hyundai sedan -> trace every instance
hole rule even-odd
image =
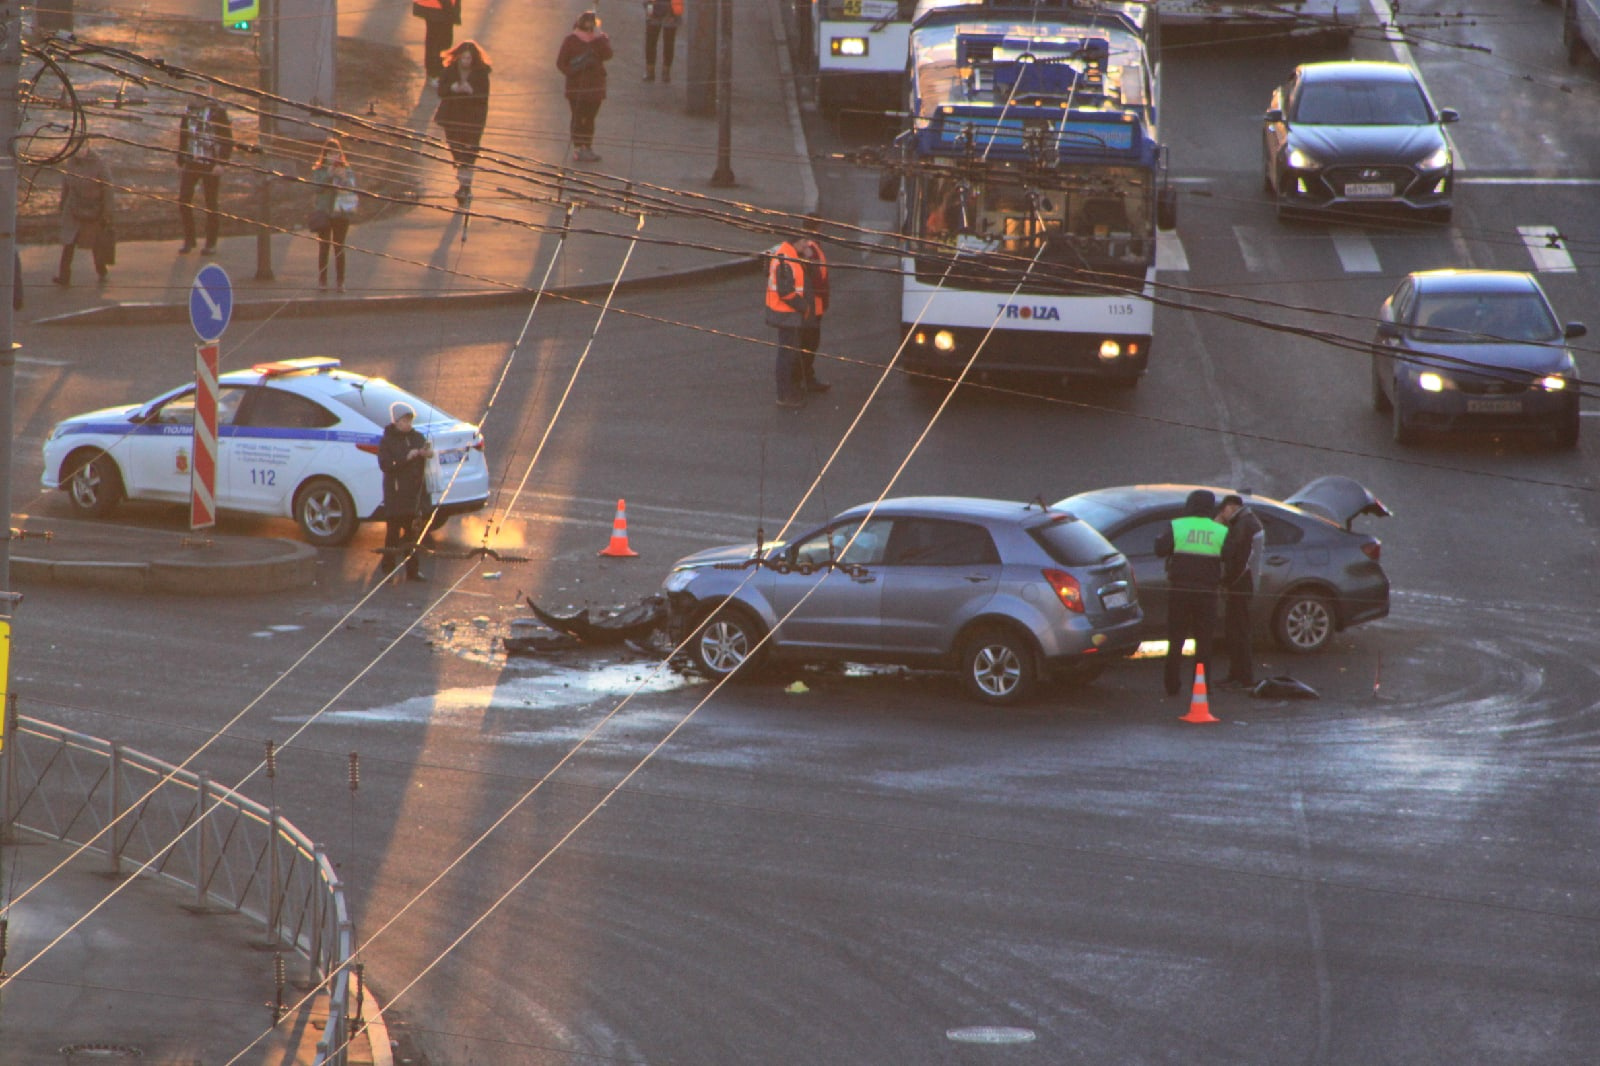
[[[1263,119],[1264,189],[1273,195],[1280,217],[1296,212],[1327,211],[1345,214],[1376,207],[1394,208],[1445,223],[1452,217],[1453,153],[1442,127],[1459,119],[1455,110],[1436,108],[1411,68],[1394,62],[1340,61],[1302,64],[1287,83],[1275,90]]]
[[[1411,273],[1381,305],[1371,364],[1371,401],[1376,411],[1390,413],[1394,441],[1411,444],[1422,429],[1534,430],[1549,433],[1557,447],[1571,449],[1578,444],[1580,428],[1580,382],[1575,358],[1567,342],[1587,334],[1580,322],[1561,323],[1535,276],[1522,272],[1475,270],[1443,270]]]
[[[853,508],[787,542],[738,545],[699,552],[677,562],[662,585],[677,636],[690,636],[689,653],[700,671],[716,680],[753,667],[764,657],[808,661],[884,662],[958,670],[971,696],[996,706],[1021,701],[1050,672],[1083,681],[1094,677],[1107,657],[1137,647],[1141,610],[1127,560],[1093,527],[1069,512],[1039,505],[959,497],[889,499]]]
[[[1244,492],[1240,494],[1265,527],[1265,545],[1252,606],[1258,626],[1265,625],[1282,649],[1306,654],[1325,648],[1337,631],[1388,615],[1390,584],[1380,563],[1381,545],[1376,537],[1353,530],[1353,522],[1362,515],[1387,516],[1390,512],[1363,485],[1347,477],[1330,476],[1313,480],[1284,502]],[[1195,485],[1159,484],[1115,487],[1084,492],[1059,501],[1052,507],[1072,512],[1099,529],[1128,560],[1135,575],[1145,613],[1142,638],[1165,639],[1168,588],[1164,560],[1155,554],[1155,538],[1183,513],[1184,499],[1196,488],[1209,488],[1219,500],[1236,490]]]
[[[349,542],[361,521],[381,517],[383,489],[376,451],[392,404],[400,400],[414,408],[416,429],[429,439],[434,451],[426,475],[432,504],[439,519],[483,508],[488,498],[488,476],[480,431],[386,381],[340,370],[337,358],[306,358],[280,361],[224,374],[218,378],[216,492],[217,509],[294,518],[308,542],[329,547]],[[190,500],[197,388],[190,383],[138,404],[109,408],[66,419],[52,429],[44,445],[43,487],[65,491],[73,508],[87,517],[103,517],[123,499],[182,503]]]

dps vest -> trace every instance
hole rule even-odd
[[[1189,554],[1220,558],[1228,527],[1212,519],[1199,516],[1186,516],[1172,520],[1175,554]]]

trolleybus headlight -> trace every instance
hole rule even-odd
[[[934,334],[933,343],[935,348],[940,351],[945,352],[953,351],[955,347],[955,339],[953,334],[947,330],[941,330]]]
[[[1113,339],[1102,340],[1099,350],[1099,356],[1102,361],[1110,362],[1119,358],[1122,353],[1121,343]]]
[[[868,55],[869,49],[869,43],[866,38],[858,37],[845,37],[841,38],[831,38],[831,54],[835,56],[863,57]]]

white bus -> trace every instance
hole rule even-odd
[[[801,36],[808,41],[816,72],[818,106],[829,113],[854,106],[873,109],[891,109],[900,106],[907,59],[908,37],[916,0],[803,0],[798,6],[802,19],[809,17],[810,27],[800,26]]]
[[[1153,12],[1143,3],[1092,3],[1085,0],[922,0],[912,31],[908,126],[899,136],[880,195],[899,197],[900,232],[905,239],[901,317],[905,365],[948,377],[979,351],[975,374],[1024,374],[1134,386],[1147,368],[1151,346],[1157,229],[1175,225],[1176,205],[1166,181],[1166,152],[1157,139],[1158,63]]]

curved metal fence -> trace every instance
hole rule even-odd
[[[268,939],[302,955],[328,994],[328,1018],[314,1063],[344,1065],[353,1020],[359,1025],[361,991],[351,974],[356,941],[343,887],[325,853],[274,808],[268,808],[209,779],[113,742],[67,730],[38,719],[9,715],[0,760],[0,838],[24,832],[106,855],[112,874],[142,873],[191,891],[194,907],[228,909],[262,922]]]

